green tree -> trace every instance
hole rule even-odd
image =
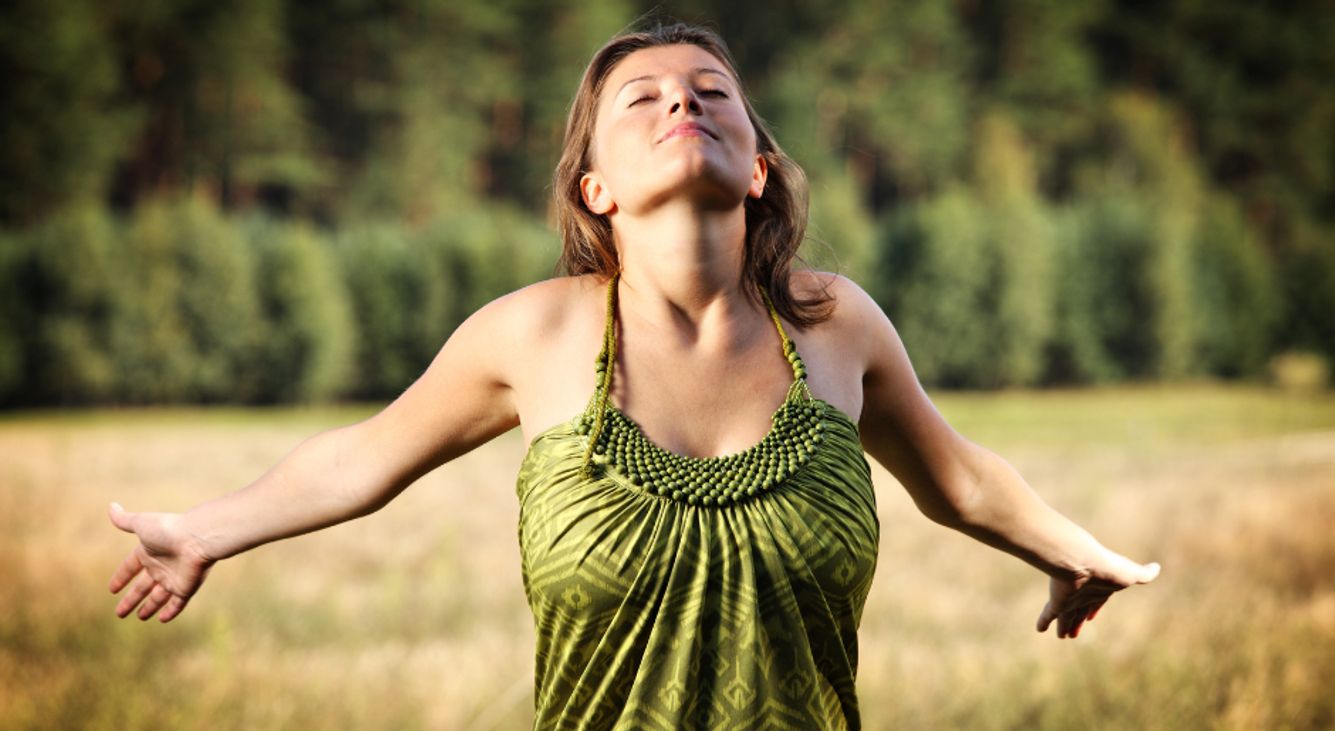
[[[785,101],[776,100],[776,118],[781,143],[792,144],[800,158],[819,165],[824,160],[842,160],[864,189],[872,211],[878,215],[898,201],[923,199],[965,175],[971,111],[968,77],[971,60],[970,45],[955,11],[947,4],[922,0],[907,0],[898,4],[855,3],[819,35],[800,37],[789,43],[790,53],[779,57],[773,88],[784,91]],[[792,143],[785,143],[790,127],[796,134]]]
[[[137,401],[212,401],[245,400],[254,397],[254,376],[249,372],[261,327],[252,254],[235,223],[220,216],[214,207],[197,197],[172,201],[156,201],[137,208],[127,233],[125,250],[128,264],[136,275],[127,282],[121,297],[118,354],[125,370],[121,380],[127,397]]]
[[[461,215],[440,219],[424,231],[420,240],[423,246],[443,253],[443,270],[453,297],[447,334],[471,314],[491,300],[505,293],[554,275],[560,242],[548,229],[519,210],[504,206],[492,206]]]
[[[326,400],[340,396],[352,384],[354,340],[358,335],[352,315],[347,292],[329,244],[321,240],[308,226],[254,218],[246,221],[246,236],[255,253],[260,307],[265,324],[254,363],[258,398],[266,402],[310,402]]]
[[[381,2],[351,0],[339,3],[291,2],[288,15],[294,46],[303,49],[297,63],[297,79],[339,182],[322,207],[328,217],[344,219],[398,217],[420,227],[440,214],[466,210],[486,187],[488,170],[482,162],[497,105],[517,95],[515,60],[495,52],[513,42],[518,25],[513,2],[461,3],[444,0]]]
[[[1130,377],[1147,378],[1152,373],[1157,349],[1152,329],[1146,325],[1154,319],[1155,300],[1147,271],[1152,244],[1148,211],[1137,197],[1121,192],[1094,197],[1071,205],[1058,216],[1057,281],[1054,336],[1048,355],[1048,380],[1059,382],[1102,382]]]
[[[338,236],[337,249],[359,335],[355,354],[357,394],[362,397],[381,398],[397,394],[422,372],[445,339],[451,294],[442,267],[443,252],[432,246],[424,246],[410,239],[404,227],[381,223],[357,226],[344,231]]]
[[[266,191],[304,192],[323,181],[329,173],[316,161],[308,136],[301,103],[284,75],[288,44],[281,0],[242,0],[225,4],[190,0],[113,5],[128,93],[142,114],[138,145],[122,171],[116,199],[127,207],[142,197],[188,191],[211,195],[227,208],[244,207]]]
[[[25,386],[25,372],[27,360],[32,357],[30,337],[34,323],[23,277],[30,264],[31,251],[28,238],[11,231],[0,230],[0,406],[13,402],[22,394]]]
[[[119,320],[121,283],[129,272],[121,250],[121,230],[115,221],[100,208],[86,205],[66,210],[28,233],[26,248],[17,265],[18,281],[29,320],[22,325],[18,341],[22,342],[23,392],[15,396],[18,402],[28,404],[84,404],[114,399],[118,394],[118,366],[113,332]]]
[[[1212,373],[1225,376],[1261,376],[1272,352],[1280,304],[1273,266],[1236,201],[1223,193],[1213,193],[1207,201],[1196,248],[1197,261],[1194,268],[1200,293],[1201,347],[1203,361]]]
[[[1092,156],[1076,181],[1082,198],[1109,202],[1094,204],[1092,222],[1105,215],[1114,215],[1105,245],[1121,247],[1130,259],[1124,266],[1110,270],[1136,279],[1120,283],[1132,297],[1143,297],[1136,321],[1108,342],[1121,342],[1126,349],[1114,348],[1114,357],[1129,367],[1128,376],[1174,378],[1190,374],[1195,369],[1197,297],[1194,291],[1194,252],[1204,191],[1198,168],[1180,121],[1162,102],[1144,94],[1129,92],[1109,97],[1107,115],[1101,134],[1105,144],[1097,157]],[[1096,229],[1086,229],[1086,236],[1105,237]]]
[[[975,141],[975,185],[981,197],[988,249],[991,290],[986,297],[990,305],[978,314],[990,323],[989,341],[995,355],[995,382],[1006,385],[1034,385],[1045,371],[1045,350],[1052,331],[1052,316],[1054,305],[1054,256],[1050,215],[1037,189],[1037,175],[1030,150],[1006,114],[994,111],[981,117]]]
[[[832,269],[863,283],[869,282],[875,273],[877,234],[876,223],[866,208],[860,187],[846,170],[821,172],[810,179],[810,208],[807,241],[803,253],[814,267]]]
[[[136,117],[122,99],[115,44],[107,32],[107,9],[101,4],[84,0],[56,3],[33,0],[17,0],[0,6],[0,68],[4,69],[5,81],[0,86],[0,194],[0,223],[31,225],[67,205],[83,205],[100,197],[107,189],[112,170],[129,143]]]
[[[1087,40],[1089,32],[1108,22],[1109,4],[1106,0],[1063,2],[1051,0],[998,0],[959,7],[975,51],[970,77],[977,93],[990,108],[1002,111],[1028,142],[1039,187],[1049,198],[1060,199],[1069,193],[1069,159],[1087,147],[1098,114],[1103,90],[1097,51]]]
[[[885,288],[871,292],[881,302],[902,336],[922,382],[944,386],[996,385],[995,361],[986,317],[992,260],[979,202],[965,188],[956,186],[925,203],[900,209],[887,219],[882,233],[880,274],[876,279]]]

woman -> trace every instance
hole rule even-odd
[[[372,513],[425,473],[519,424],[529,445],[518,479],[524,584],[537,627],[536,725],[543,728],[858,727],[856,630],[875,566],[879,528],[865,451],[895,474],[927,517],[1026,560],[1050,576],[1050,599],[1038,618],[1039,632],[1056,622],[1058,637],[1075,637],[1113,592],[1154,578],[1159,569],[1115,554],[1043,503],[1005,461],[954,433],[920,389],[898,335],[882,311],[856,284],[840,276],[789,270],[806,223],[805,181],[750,106],[722,41],[707,30],[679,25],[615,38],[594,56],[573,102],[555,184],[568,276],[535,284],[489,303],[456,329],[422,377],[379,414],[363,422],[314,436],[246,488],[178,515],[110,511],[113,523],[141,540],[111,579],[113,593],[130,586],[116,613],[170,621],[184,609],[214,563],[255,546]]]

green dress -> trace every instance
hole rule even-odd
[[[597,360],[597,386],[585,412],[536,436],[523,460],[517,482],[523,583],[536,625],[535,700],[537,729],[858,729],[861,724],[856,696],[857,630],[876,564],[879,528],[869,466],[862,451],[856,424],[841,410],[809,394],[805,368],[768,297],[764,296],[794,371],[794,381],[764,440],[740,454],[704,459],[676,455],[654,445],[608,399],[615,356],[616,276],[609,282],[604,347]]]

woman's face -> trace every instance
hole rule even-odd
[[[734,79],[712,54],[694,45],[668,45],[639,50],[623,58],[608,75],[598,105],[592,143],[592,170],[580,181],[585,202],[594,213],[643,212],[682,196],[711,208],[726,209],[739,207],[746,196],[759,197],[763,190],[766,168],[764,158],[756,152],[756,136]]]

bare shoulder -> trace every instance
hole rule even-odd
[[[594,285],[588,277],[556,277],[531,284],[498,297],[477,310],[469,320],[487,328],[501,328],[506,332],[525,334],[557,327],[571,316],[572,305],[587,299],[587,293]]]
[[[478,354],[495,378],[515,391],[523,412],[531,400],[540,398],[572,377],[568,371],[587,361],[591,364],[601,338],[604,282],[592,275],[558,277],[541,281],[501,296],[481,308],[460,327],[455,336],[465,340],[467,350]]]
[[[855,419],[863,410],[864,382],[878,355],[875,332],[889,324],[877,322],[885,317],[877,304],[856,282],[842,275],[822,271],[798,270],[793,272],[790,282],[794,296],[800,299],[827,299],[832,306],[826,319],[816,324],[789,332],[808,366],[808,383],[817,396],[835,405]]]
[[[571,328],[583,326],[598,283],[590,276],[568,276],[544,280],[500,296],[480,308],[461,324],[453,337],[467,338],[475,347],[494,352],[508,363],[515,363],[516,356],[542,349],[544,345],[562,340]]]
[[[794,271],[791,280],[794,293],[800,298],[829,297],[833,305],[829,319],[810,329],[824,339],[828,338],[842,343],[845,348],[867,344],[889,326],[888,320],[877,302],[855,281],[843,275],[823,271],[801,270]]]

